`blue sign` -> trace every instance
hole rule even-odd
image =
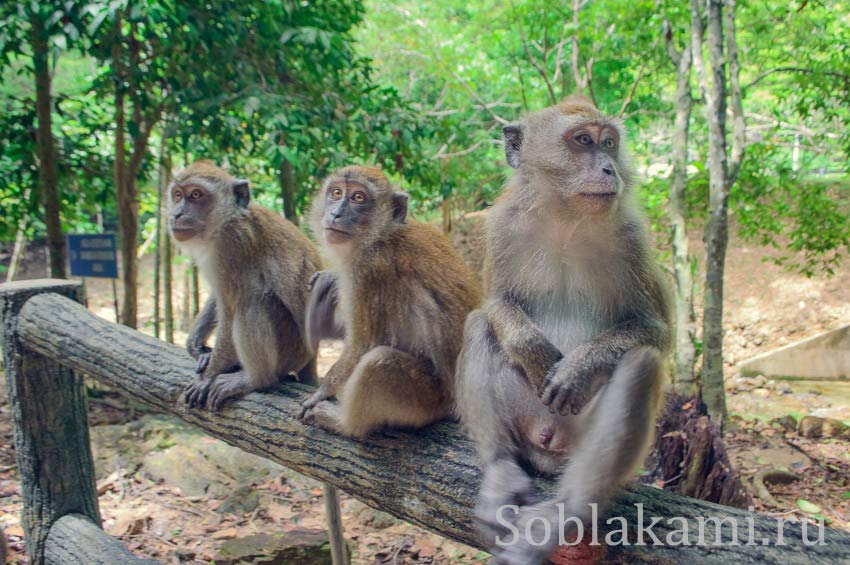
[[[71,276],[88,277],[117,278],[118,275],[115,234],[93,234],[89,235],[77,234],[69,234],[67,238],[70,266],[70,272]]]

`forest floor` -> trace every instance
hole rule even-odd
[[[205,436],[174,419],[151,414],[108,391],[95,391],[89,406],[101,508],[105,529],[128,544],[135,552],[168,562],[209,563],[227,540],[253,534],[304,529],[323,530],[324,518],[320,484],[263,460],[246,456],[224,443]],[[850,531],[850,442],[840,439],[806,439],[782,427],[775,419],[784,416],[820,415],[850,421],[850,383],[814,381],[770,382],[757,387],[740,386],[738,363],[750,357],[850,322],[850,266],[840,267],[834,276],[803,277],[761,259],[775,256],[776,251],[732,239],[727,257],[725,354],[731,422],[725,437],[731,458],[748,485],[754,474],[778,467],[796,472],[801,479],[788,485],[768,485],[776,503],[772,507],[755,497],[756,511],[787,517],[823,516],[830,526]],[[342,494],[343,523],[356,563],[477,563],[486,560],[486,554],[445,539],[370,508]],[[20,522],[21,499],[14,460],[14,446],[3,378],[0,388],[0,524],[10,538],[13,563],[25,563]],[[153,286],[152,261],[149,255],[142,260],[139,298],[140,328],[152,334]],[[110,282],[90,279],[87,283],[88,308],[107,319],[115,320]],[[183,343],[187,321],[183,266],[175,268],[176,343]],[[469,222],[457,226],[454,241],[473,265],[479,266],[477,227]],[[339,343],[326,343],[321,351],[320,374],[339,354]],[[44,259],[29,257],[22,278],[43,276]],[[701,243],[694,237],[693,252],[701,253]]]

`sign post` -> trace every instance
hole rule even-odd
[[[117,292],[115,280],[118,276],[117,250],[115,234],[109,233],[107,234],[68,234],[67,241],[71,276],[106,278],[112,279],[112,287],[116,321],[118,323],[118,311]]]

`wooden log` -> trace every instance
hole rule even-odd
[[[100,524],[93,462],[90,448],[83,379],[54,359],[31,351],[19,338],[18,315],[21,308],[30,297],[45,293],[67,304],[79,305],[83,298],[81,283],[50,279],[38,281],[21,281],[0,285],[0,309],[3,323],[4,357],[9,395],[8,400],[14,427],[16,453],[24,505],[22,520],[27,553],[32,564],[44,563],[44,544],[51,527],[56,520],[69,513],[82,514],[95,524]]]
[[[85,516],[77,514],[69,514],[56,521],[52,526],[46,540],[44,554],[46,563],[66,565],[159,565],[161,562],[151,559],[143,559],[135,556],[119,541],[106,533]]]
[[[121,389],[130,397],[178,417],[235,446],[280,463],[299,472],[339,488],[367,504],[452,539],[481,548],[471,512],[481,478],[473,447],[454,423],[443,423],[415,433],[390,430],[361,441],[342,438],[301,422],[295,417],[309,389],[293,382],[269,393],[255,393],[225,406],[219,413],[189,409],[176,400],[192,376],[195,364],[184,350],[99,318],[81,306],[61,296],[47,294],[34,297],[22,308],[17,328],[27,347]],[[600,542],[609,534],[604,557],[612,562],[719,563],[837,563],[850,561],[850,534],[824,528],[823,544],[805,545],[800,524],[786,523],[780,528],[776,519],[681,496],[647,486],[629,485],[597,522]],[[644,533],[644,545],[636,545],[641,524],[646,530],[655,516],[661,519],[651,527],[660,543]],[[691,545],[676,545],[685,523]],[[539,478],[537,484],[545,493],[555,488],[551,481]],[[629,545],[621,544],[619,532],[627,525]],[[733,528],[738,531],[739,545],[728,543]],[[817,529],[808,528],[809,539],[815,540]],[[696,539],[700,528],[703,533],[701,543]],[[624,522],[608,517],[622,517]]]

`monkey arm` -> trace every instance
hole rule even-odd
[[[666,350],[669,340],[670,328],[666,322],[655,318],[633,318],[613,326],[572,351],[556,365],[547,377],[541,399],[555,413],[565,414],[569,413],[578,414],[601,387],[608,380],[627,352],[639,346],[649,346],[660,351]]]
[[[563,355],[548,339],[539,328],[527,315],[516,302],[503,298],[496,298],[489,301],[485,307],[488,320],[497,340],[512,362],[522,368],[529,382],[539,394],[542,390],[547,376]]]
[[[215,297],[209,297],[194,322],[186,343],[186,348],[189,353],[198,363],[197,373],[202,373],[205,369],[209,361],[211,349],[206,346],[206,342],[209,337],[218,324]]]
[[[344,328],[336,313],[339,300],[338,293],[337,276],[334,272],[325,270],[315,273],[311,278],[309,284],[311,292],[307,308],[306,323],[306,331],[308,344],[314,353],[318,351],[319,341],[323,339],[340,339],[344,337]]]

